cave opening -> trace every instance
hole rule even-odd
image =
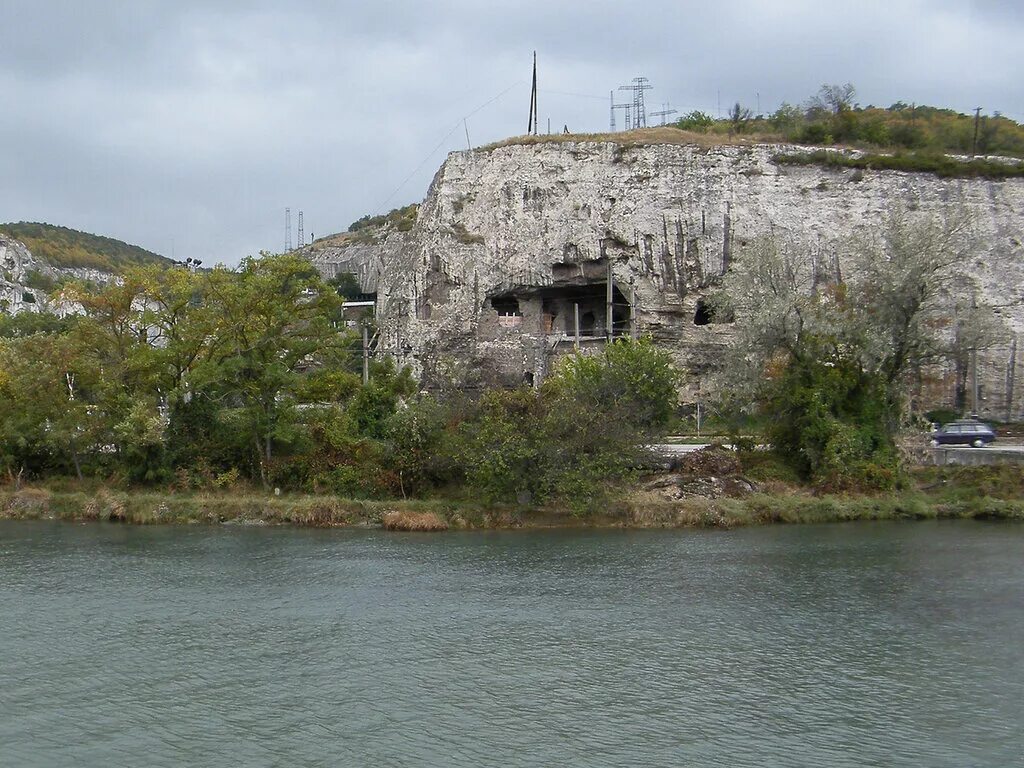
[[[694,325],[702,326],[713,323],[713,309],[704,299],[699,299],[697,303],[696,309],[693,321]]]

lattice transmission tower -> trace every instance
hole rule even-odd
[[[614,91],[610,91],[610,128],[611,132],[615,132],[616,128],[616,119],[615,114],[616,110],[623,110],[624,114],[624,130],[628,130],[632,128],[631,121],[631,110],[633,105],[630,101],[629,103],[616,104],[614,100]]]
[[[292,249],[292,239],[291,216],[291,210],[287,206],[285,209],[285,252],[290,252]]]
[[[632,125],[627,124],[627,128],[646,128],[647,124],[645,106],[644,91],[649,90],[653,87],[649,83],[648,77],[636,77],[632,79],[632,85],[619,86],[619,90],[630,90],[633,92],[632,115]]]
[[[297,237],[297,247],[301,248],[305,246],[304,231],[303,210],[298,210]]]
[[[665,126],[667,121],[666,120],[667,116],[678,113],[676,109],[671,109],[666,103],[663,110],[651,113],[650,117],[661,117],[661,125]]]

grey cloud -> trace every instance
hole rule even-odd
[[[541,67],[540,119],[578,131],[607,129],[607,92],[639,73],[651,78],[650,110],[667,101],[681,111],[723,109],[736,100],[769,112],[783,101],[802,102],[823,82],[855,82],[861,102],[886,105],[899,99],[969,109],[978,104],[1024,118],[1018,40],[1024,24],[1017,3],[896,1],[850,4],[756,0],[721,5],[657,1],[638,6],[608,0],[503,4],[456,0],[378,3],[209,1],[7,0],[0,13],[0,219],[46,220],[130,240],[168,254],[172,237],[176,255],[233,262],[249,252],[282,247],[284,206],[305,210],[308,232],[335,232],[363,214],[420,198],[446,151],[465,147],[462,118],[510,86],[508,93],[466,119],[472,142],[478,144],[525,131],[530,54],[537,49]]]

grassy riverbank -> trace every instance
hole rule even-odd
[[[8,519],[57,519],[73,521],[105,521],[135,524],[201,524],[288,525],[315,527],[382,527],[395,530],[439,530],[572,527],[710,527],[727,528],[774,523],[814,523],[867,520],[934,519],[938,518],[1024,520],[1024,477],[1019,467],[990,467],[924,468],[916,471],[902,491],[883,494],[816,494],[811,490],[779,483],[766,483],[756,492],[733,497],[664,499],[646,490],[634,489],[599,513],[580,516],[558,509],[484,505],[480,503],[454,500],[402,500],[380,501],[353,500],[323,495],[272,495],[253,491],[180,493],[78,488],[28,488],[0,491],[0,517]]]

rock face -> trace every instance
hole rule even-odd
[[[88,267],[54,267],[44,260],[35,258],[23,243],[0,233],[0,313],[16,314],[20,312],[32,312],[47,311],[62,315],[80,311],[80,305],[66,299],[54,299],[50,296],[56,284],[68,280],[74,280],[101,285],[120,280],[116,274]]]
[[[329,245],[325,247],[307,246],[301,251],[327,280],[345,272],[354,275],[358,281],[362,290],[369,294],[377,292],[378,280],[382,270],[382,249],[378,245],[370,243],[355,243],[347,245]]]
[[[28,285],[33,274],[39,272],[37,265],[30,252],[21,242],[0,234],[0,311],[11,313],[23,311],[39,311],[45,297],[45,292],[37,290]]]
[[[1014,333],[1024,330],[1024,183],[1020,180],[942,179],[930,174],[777,165],[772,158],[775,153],[806,151],[796,147],[761,145],[704,147],[666,144],[631,147],[612,143],[554,142],[452,153],[437,173],[411,232],[390,235],[358,260],[378,272],[376,288],[382,352],[412,366],[426,386],[506,384],[542,381],[559,353],[603,346],[610,326],[613,335],[648,334],[671,351],[688,376],[686,392],[698,398],[729,337],[730,325],[712,323],[704,302],[717,279],[757,237],[768,234],[800,245],[829,269],[841,270],[850,239],[873,234],[894,208],[937,217],[957,210],[969,216],[977,249],[951,279],[951,297],[967,301],[973,292],[995,307]],[[979,353],[983,413],[1004,418],[1008,409],[1017,417],[1024,407],[1024,386],[1011,384],[1023,366],[1010,363],[1010,345]],[[951,400],[954,385],[940,375],[929,397]]]

